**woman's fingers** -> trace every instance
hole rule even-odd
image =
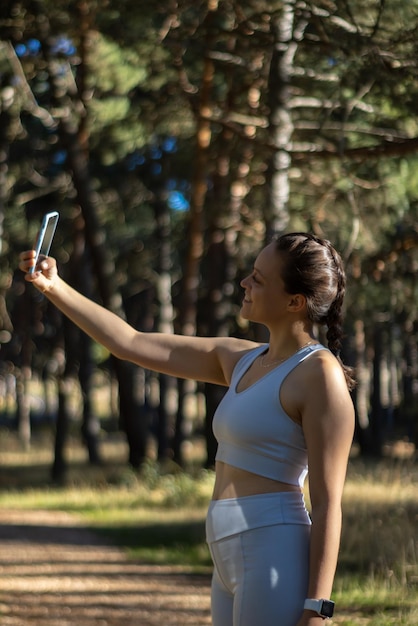
[[[19,265],[19,269],[26,273],[28,272],[30,268],[34,266],[35,254],[36,254],[34,250],[29,250],[21,253],[19,257],[20,258]]]
[[[44,292],[45,292],[56,274],[56,265],[55,260],[51,257],[42,257],[37,259],[35,272],[30,270],[35,266],[35,260],[36,254],[34,250],[30,250],[21,253],[20,256],[19,268],[25,273],[25,280],[34,284],[39,289]]]

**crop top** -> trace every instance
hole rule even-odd
[[[266,344],[248,352],[239,360],[234,369],[230,386],[216,410],[213,421],[213,431],[218,443],[216,460],[255,474],[293,485],[303,486],[308,470],[306,445],[302,427],[287,415],[280,402],[280,388],[287,375],[300,363],[316,351],[326,349],[322,344],[314,344],[303,348],[268,372],[261,378],[240,393],[236,391],[239,381],[258,356],[266,351]]]

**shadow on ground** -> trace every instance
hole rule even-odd
[[[210,575],[195,575],[183,566],[153,565],[128,560],[122,550],[110,544],[109,539],[79,525],[71,515],[59,512],[29,512],[0,510],[0,626],[112,626],[188,626],[210,625],[209,596]]]

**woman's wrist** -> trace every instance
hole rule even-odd
[[[41,293],[46,295],[52,293],[52,292],[55,288],[57,284],[59,279],[58,274],[48,281],[48,282],[45,287],[40,289]]]

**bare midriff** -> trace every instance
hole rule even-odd
[[[234,467],[222,462],[216,462],[216,477],[212,499],[217,500],[270,493],[295,491],[300,492],[301,490],[299,486],[281,482],[268,478]]]

